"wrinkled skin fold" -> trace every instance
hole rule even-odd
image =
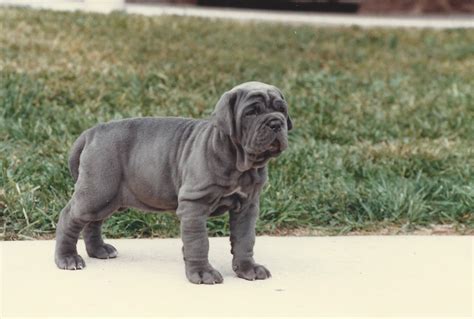
[[[57,225],[55,259],[57,266],[62,269],[83,269],[86,262],[77,254],[76,244],[82,231],[88,255],[95,258],[115,258],[118,254],[116,249],[102,240],[101,229],[103,221],[116,211],[131,207],[147,211],[161,211],[174,210],[180,220],[186,276],[190,282],[198,284],[212,284],[224,282],[222,276],[208,261],[209,244],[206,226],[207,218],[230,211],[230,219],[232,264],[237,276],[248,280],[265,279],[271,276],[267,268],[254,262],[255,226],[259,211],[259,196],[267,177],[266,165],[271,158],[280,155],[288,146],[288,132],[292,127],[287,105],[281,92],[276,87],[258,82],[248,82],[235,87],[220,98],[210,119],[162,118],[135,118],[100,124],[82,133],[72,147],[69,162],[70,171],[75,181],[75,188],[71,199],[62,211]]]

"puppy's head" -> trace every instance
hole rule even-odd
[[[259,82],[248,82],[237,86],[224,94],[218,102],[211,119],[219,129],[228,135],[237,149],[237,168],[241,171],[245,171],[251,168],[256,168],[265,166],[269,159],[277,156],[288,147],[288,131],[292,129],[292,122],[288,113],[288,106],[280,90],[273,86]]]

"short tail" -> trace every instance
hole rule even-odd
[[[85,134],[82,134],[74,143],[71,150],[69,158],[69,169],[75,183],[78,179],[79,174],[80,156],[85,146],[86,142]]]

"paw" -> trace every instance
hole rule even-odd
[[[223,278],[221,274],[216,270],[208,263],[202,264],[198,264],[190,262],[186,262],[186,275],[188,279],[191,283],[198,284],[219,284],[223,282]]]
[[[93,258],[106,259],[113,258],[117,257],[118,253],[116,249],[111,245],[109,244],[102,244],[104,245],[97,246],[91,247],[93,248],[88,248],[86,249],[89,256]]]
[[[69,254],[71,255],[66,255],[56,256],[55,259],[56,264],[58,268],[68,270],[79,270],[85,268],[85,263],[81,256],[77,254]]]
[[[237,275],[239,277],[244,279],[253,281],[254,280],[262,280],[267,279],[271,277],[271,273],[267,268],[252,261],[248,260],[242,261],[233,263],[233,269]]]

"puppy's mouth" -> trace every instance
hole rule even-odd
[[[269,159],[273,157],[276,157],[280,155],[286,147],[282,147],[282,144],[277,137],[275,140],[270,144],[266,150],[260,153],[256,154],[252,154],[252,158],[255,165],[263,164],[265,162]]]
[[[273,157],[278,155],[283,151],[281,146],[281,142],[276,138],[269,146],[269,148],[263,153],[268,156]]]

